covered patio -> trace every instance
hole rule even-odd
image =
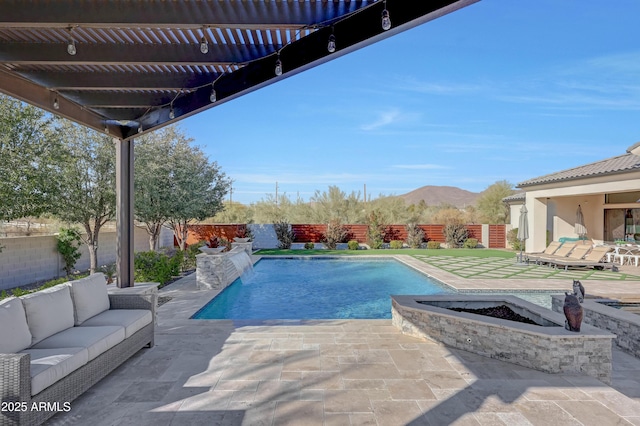
[[[116,145],[118,286],[133,286],[133,146],[136,137],[226,102],[474,3],[479,0],[444,0],[424,2],[362,0],[289,2],[201,1],[84,1],[80,6],[74,0],[36,1],[9,0],[0,3],[0,92],[113,137]]]
[[[214,293],[196,290],[195,277],[189,276],[161,290],[160,297],[171,300],[159,307],[155,347],[140,352],[74,402],[72,411],[58,414],[47,424],[137,425],[372,425],[428,425],[461,424],[465,425],[640,424],[640,360],[614,347],[611,386],[584,375],[548,374],[404,335],[388,320],[273,321],[259,322],[189,319]],[[423,271],[457,288],[475,290],[494,289],[569,288],[570,279],[467,279],[417,260]],[[586,284],[589,294],[628,296],[637,293],[638,283],[625,281],[619,283],[589,280]]]

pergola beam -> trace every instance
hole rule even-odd
[[[15,42],[11,43],[3,43],[0,52],[0,62],[9,63],[15,65],[54,65],[63,66],[120,65],[135,65],[220,66],[224,67],[231,64],[248,62],[256,58],[268,55],[278,50],[279,46],[273,45],[230,45],[209,44],[209,51],[206,55],[200,52],[199,43],[189,44],[136,45],[107,43],[93,44],[87,44],[76,42],[77,54],[72,56],[67,53],[67,43],[32,43]]]
[[[112,125],[106,122],[105,117],[99,115],[78,104],[74,103],[55,93],[32,82],[8,73],[0,68],[0,91],[10,96],[41,108],[49,112],[69,119],[82,124],[95,130],[101,132],[105,132],[105,127],[109,129],[109,133],[117,137],[122,137],[120,126]],[[57,97],[58,103],[58,109],[54,108],[54,102]]]
[[[331,1],[319,3],[301,2],[220,0],[216,1],[191,1],[188,8],[180,1],[152,0],[139,1],[117,0],[92,2],[90,7],[85,7],[77,0],[29,0],[29,7],[24,7],[23,0],[3,0],[0,4],[0,27],[12,28],[27,27],[65,28],[71,25],[104,28],[115,27],[119,28],[134,27],[195,28],[205,25],[219,27],[267,28],[282,27],[298,28],[328,21],[374,2],[365,0],[349,2],[337,2]]]

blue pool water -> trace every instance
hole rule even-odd
[[[344,259],[311,258],[293,259],[279,258],[275,259],[263,258],[254,266],[254,274],[248,278],[238,279],[192,317],[198,319],[360,319],[391,318],[391,294],[435,294],[454,293],[451,289],[392,259],[349,260]]]

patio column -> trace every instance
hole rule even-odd
[[[117,259],[117,284],[118,288],[133,287],[134,283],[134,184],[134,139],[124,140],[114,138],[116,149],[116,237]]]
[[[547,198],[536,198],[527,196],[526,201],[526,206],[528,211],[529,229],[529,237],[526,241],[525,252],[542,252],[547,246],[546,240],[547,228]]]

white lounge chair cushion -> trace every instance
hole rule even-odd
[[[28,348],[31,344],[32,336],[27,323],[26,314],[21,299],[13,297],[0,301],[0,353],[5,353],[9,354],[19,352],[24,349]]]
[[[73,302],[75,315],[74,320],[74,325],[79,325],[88,319],[100,313],[110,309],[110,304],[107,291],[106,280],[103,273],[96,273],[87,277],[70,282],[71,290],[71,294]]]
[[[68,348],[44,349],[28,349],[21,352],[31,354],[30,374],[31,376],[31,395],[35,395],[51,385],[84,365],[88,362],[88,352],[86,348],[82,347],[70,347]]]
[[[74,321],[73,305],[70,293],[69,284],[66,283],[19,297],[22,301],[26,314],[27,321],[32,337],[31,345],[33,345],[63,330],[73,327]]]
[[[153,317],[150,310],[136,309],[114,309],[103,312],[89,319],[82,323],[82,327],[103,326],[122,326],[125,330],[125,338],[128,338],[141,329],[152,322]]]
[[[102,326],[100,327],[72,327],[46,339],[33,346],[33,349],[50,349],[70,347],[85,347],[88,351],[88,360],[90,361],[106,351],[124,340],[125,331],[123,326]]]

